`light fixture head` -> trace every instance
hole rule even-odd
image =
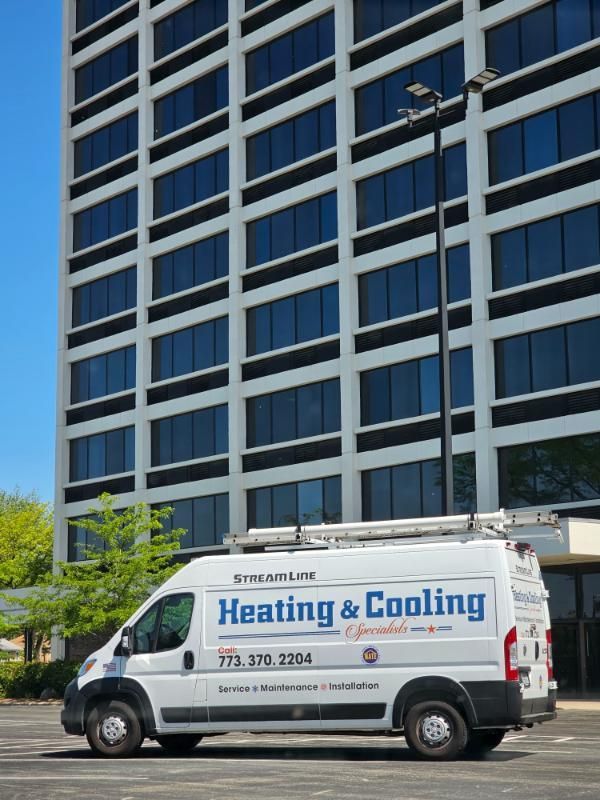
[[[429,87],[417,81],[412,81],[404,85],[404,89],[419,99],[433,103],[442,99],[442,95]]]
[[[480,93],[487,84],[495,79],[500,75],[500,71],[494,68],[486,67],[479,73],[463,84],[463,93]]]

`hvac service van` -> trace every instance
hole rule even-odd
[[[271,552],[205,557],[190,562],[157,590],[105,646],[90,656],[66,691],[61,719],[67,733],[86,735],[94,752],[106,756],[128,756],[137,750],[146,736],[170,751],[189,751],[205,736],[237,731],[363,731],[403,733],[409,746],[423,758],[450,759],[463,752],[480,753],[499,745],[506,731],[555,718],[556,685],[552,673],[551,639],[545,592],[534,550],[507,538],[507,528],[544,524],[558,528],[554,514],[505,514],[501,512],[431,519],[273,529],[225,537],[240,549],[265,545]]]

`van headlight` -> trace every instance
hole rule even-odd
[[[77,677],[81,677],[88,673],[96,663],[97,659],[91,658],[85,661],[80,668]]]

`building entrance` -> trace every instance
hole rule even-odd
[[[550,592],[549,606],[552,621],[554,668],[560,694],[600,694],[600,564],[549,567],[543,570],[544,583]]]

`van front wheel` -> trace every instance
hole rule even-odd
[[[157,736],[156,741],[168,752],[174,754],[182,754],[187,753],[195,748],[202,738],[202,736],[190,734],[171,734],[173,735]]]
[[[121,701],[114,700],[97,706],[89,714],[86,725],[86,734],[89,745],[95,753],[104,757],[128,757],[138,750],[143,740],[143,736],[141,726],[136,714],[129,705]]]
[[[467,743],[467,727],[465,721],[459,711],[448,703],[441,701],[425,701],[415,705],[407,712],[404,725],[404,733],[407,743],[412,750],[421,757],[431,760],[450,760],[456,758],[464,749]]]

